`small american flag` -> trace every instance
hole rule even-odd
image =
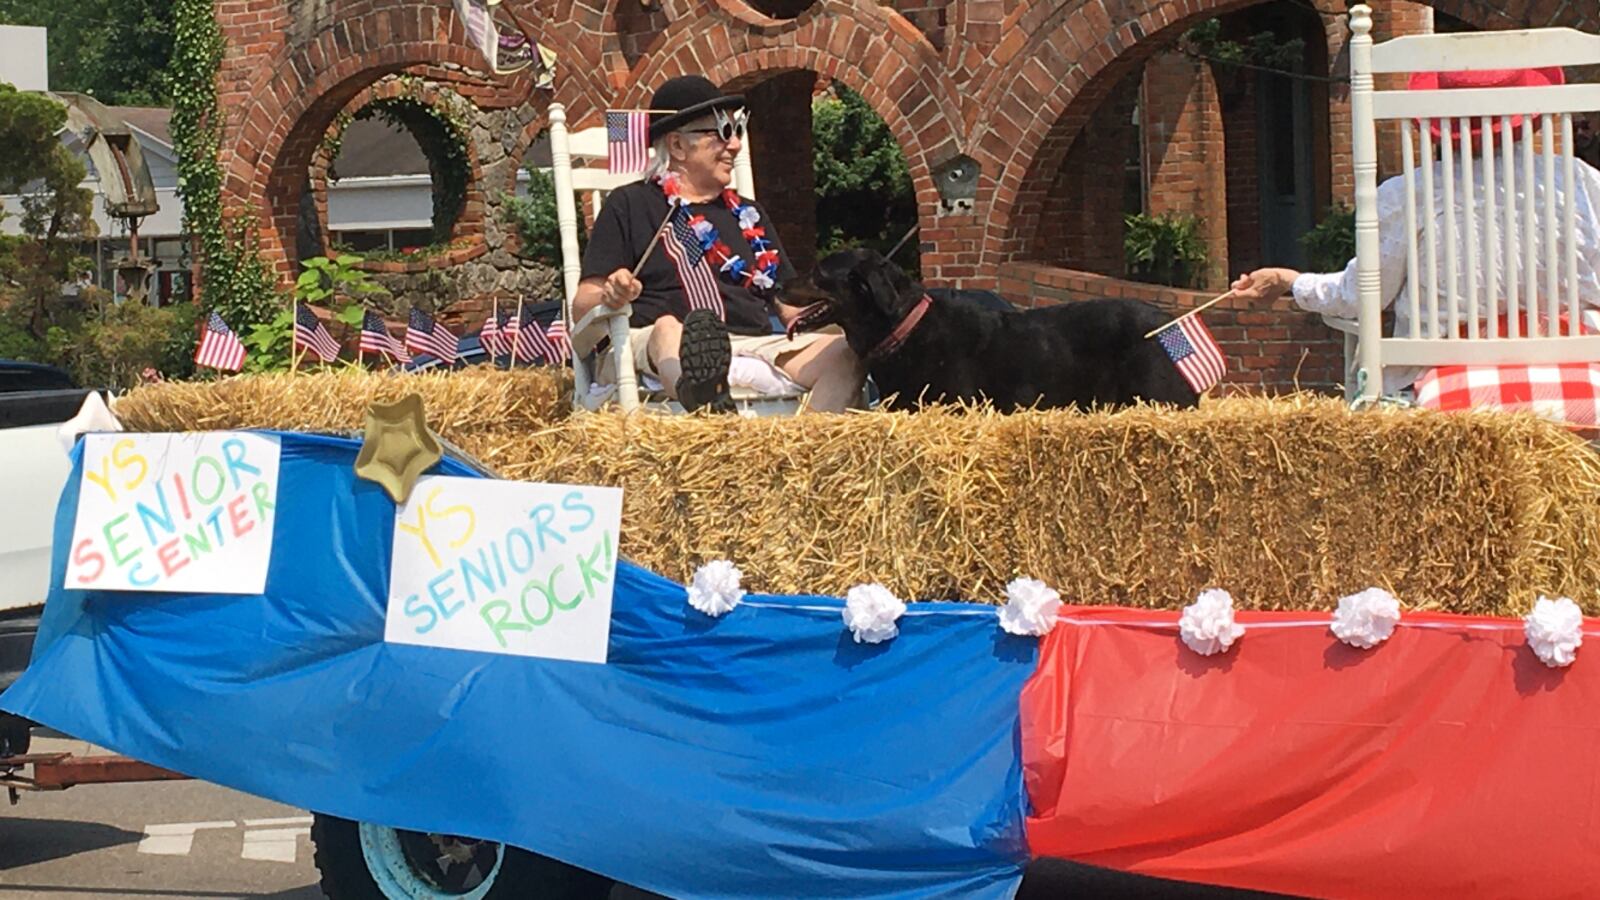
[[[482,326],[480,333],[480,342],[486,354],[492,359],[508,355],[510,348],[503,329],[504,323],[503,318],[498,310],[498,301],[495,301],[494,307]]]
[[[1159,332],[1156,338],[1195,392],[1202,393],[1217,383],[1225,376],[1227,369],[1226,359],[1219,346],[1198,316],[1190,315],[1175,321]]]
[[[564,319],[558,316],[551,324],[546,332],[546,336],[556,355],[550,361],[555,364],[564,364],[570,359],[571,351],[571,345],[568,336],[567,327]]]
[[[611,174],[631,174],[643,171],[648,166],[649,146],[648,134],[649,130],[648,113],[637,111],[607,111],[605,119],[607,136],[608,170]]]
[[[435,321],[430,315],[413,307],[409,312],[405,344],[409,350],[432,355],[447,365],[453,365],[457,359],[459,348],[458,338],[446,328]]]
[[[690,312],[696,309],[709,309],[716,313],[719,319],[726,319],[725,310],[719,287],[697,239],[693,232],[680,216],[675,214],[670,224],[671,233],[661,243],[677,271],[684,288]]]
[[[205,320],[194,357],[196,365],[232,372],[240,371],[247,356],[246,347],[216,312],[211,312]]]
[[[364,352],[375,352],[401,363],[410,363],[410,356],[402,344],[390,335],[382,318],[374,311],[365,311],[360,339],[360,350]]]
[[[302,348],[308,349],[323,362],[332,362],[337,358],[340,348],[314,313],[306,305],[296,304],[294,327],[294,345],[297,349]]]
[[[541,359],[552,361],[556,358],[556,352],[545,333],[526,308],[519,304],[519,324],[513,346],[513,361],[531,362]]]

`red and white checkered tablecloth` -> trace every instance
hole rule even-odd
[[[1488,408],[1510,411],[1528,411],[1574,428],[1593,429],[1600,425],[1600,363],[1571,363],[1486,366],[1444,366],[1429,370],[1416,383],[1416,404],[1425,408],[1444,410]]]

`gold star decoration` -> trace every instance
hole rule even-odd
[[[403,504],[409,496],[418,478],[443,457],[441,445],[427,428],[421,395],[411,394],[393,404],[374,404],[368,409],[363,443],[355,463],[357,477],[380,484],[397,504]]]

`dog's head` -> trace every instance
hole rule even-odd
[[[842,328],[852,349],[863,357],[891,333],[922,296],[923,290],[899,267],[873,249],[852,248],[833,253],[818,263],[813,277],[785,287],[783,300],[786,304],[802,307],[802,311],[790,325],[790,331],[808,331],[835,324]]]

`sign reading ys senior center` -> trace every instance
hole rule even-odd
[[[276,437],[240,432],[210,432],[191,434],[91,434],[83,437],[81,482],[71,551],[66,569],[64,587],[72,589],[257,594],[264,592],[272,543],[279,477],[280,445]]]
[[[589,662],[606,662],[621,515],[621,489],[428,475],[418,480],[406,503],[397,509],[385,636],[389,642]]]

